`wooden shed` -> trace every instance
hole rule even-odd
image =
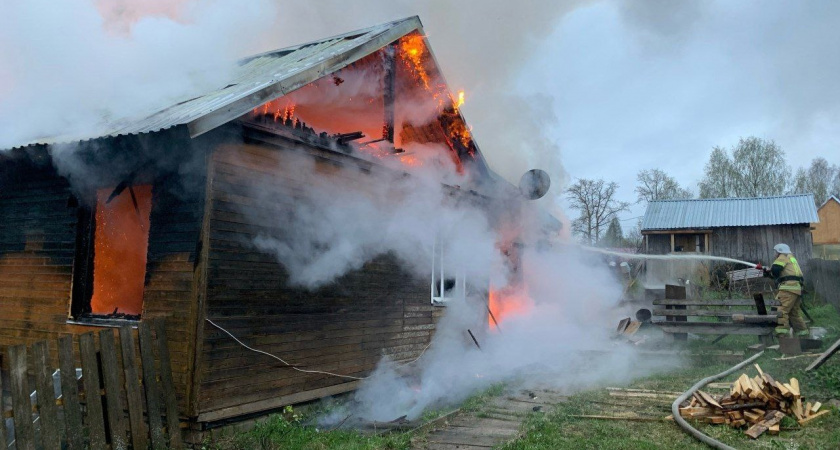
[[[830,196],[818,209],[819,223],[815,224],[812,231],[815,257],[826,259],[840,259],[840,200],[835,196]]]
[[[696,253],[727,257],[747,261],[768,264],[774,260],[774,244],[787,243],[799,260],[806,261],[812,257],[811,224],[819,221],[812,194],[755,198],[732,198],[654,201],[649,203],[642,222],[643,252],[650,254]]]
[[[493,201],[478,193],[491,178],[483,158],[450,94],[428,47],[419,18],[413,17],[241,60],[228,83],[201,96],[184,99],[138,117],[120,118],[97,134],[43,139],[0,152],[0,346],[22,344],[155,318],[166,318],[177,393],[183,416],[195,430],[355,388],[357,380],[294,370],[266,356],[247,350],[227,333],[262,351],[281,355],[294,365],[356,377],[370,373],[384,354],[400,362],[418,357],[431,340],[440,311],[433,303],[443,301],[454,286],[411,276],[388,255],[380,255],[331,284],[312,290],[289,285],[287,271],[277,257],[251,245],[257,235],[283,236],[273,217],[293,213],[296,203],[304,201],[313,177],[323,177],[361,195],[386,188],[395,177],[410,176],[382,159],[414,163],[416,157],[400,148],[418,142],[442,147],[460,184],[448,187],[454,201]],[[407,120],[401,105],[425,97],[436,110],[422,123]],[[381,88],[352,100],[340,90],[373,73]],[[295,93],[336,91],[331,101],[304,103]],[[299,170],[301,162],[312,167],[305,174]]]

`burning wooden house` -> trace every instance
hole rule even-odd
[[[463,185],[450,187],[456,195],[482,197],[472,189],[494,180],[459,111],[459,95],[451,94],[437,67],[418,18],[414,17],[259,55],[241,61],[225,86],[135,118],[116,119],[98,134],[44,138],[0,153],[0,296],[2,303],[0,346],[19,344],[154,318],[166,318],[177,393],[183,416],[198,430],[291,404],[352,390],[385,354],[398,361],[416,358],[429,343],[436,325],[435,301],[443,301],[461,286],[438,265],[431,281],[411,277],[387,255],[381,255],[329,285],[313,290],[292,286],[282,263],[253,245],[254,237],[284,233],[271,218],[290,213],[314,177],[333,177],[353,192],[381,188],[379,175],[400,171],[379,161],[398,161],[407,166],[423,163],[423,154],[405,150],[418,143],[440,147]],[[244,348],[221,328],[251,346],[288,359],[294,368]],[[409,116],[407,104],[422,105],[423,120]],[[295,169],[303,159],[314,168],[306,176]],[[351,378],[304,372],[298,368],[335,372]],[[373,77],[375,89],[365,90],[357,85]],[[342,167],[354,167],[352,178],[336,172]]]

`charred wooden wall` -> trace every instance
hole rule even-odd
[[[69,321],[80,200],[66,178],[58,174],[45,150],[35,156],[25,155],[0,161],[0,305],[0,348],[10,345],[29,344],[42,340],[53,341],[63,334],[77,335],[102,329]],[[166,319],[176,389],[182,411],[186,411],[188,392],[192,375],[189,369],[194,347],[195,321],[194,282],[193,275],[198,247],[203,207],[203,182],[193,184],[201,187],[199,192],[185,187],[182,174],[169,174],[154,179],[143,311],[142,318],[162,317]],[[56,345],[52,345],[52,358],[56,357]],[[203,180],[204,173],[193,174]]]
[[[430,341],[439,311],[430,305],[428,281],[413,279],[389,257],[379,257],[327,286],[313,291],[289,286],[287,273],[275,256],[257,250],[252,243],[257,236],[282,234],[279,218],[294,212],[295,204],[310,187],[311,176],[329,176],[333,182],[364,195],[364,189],[383,189],[374,176],[358,172],[348,177],[339,168],[344,164],[359,164],[358,160],[341,155],[314,158],[313,171],[299,171],[301,157],[313,162],[312,150],[290,151],[296,144],[289,142],[288,147],[244,144],[221,146],[215,151],[210,165],[208,211],[207,316],[249,345],[279,356],[303,368],[360,376],[370,373],[384,354],[401,361],[418,356]],[[321,374],[298,373],[269,357],[246,350],[212,325],[205,323],[203,351],[200,356],[199,421],[213,421],[274,408],[349,390],[357,386],[354,381]]]
[[[800,224],[796,225],[786,225],[743,227],[733,227],[715,228],[709,238],[710,254],[753,262],[772,263],[775,254],[772,248],[779,243],[784,243],[788,244],[799,261],[805,262],[812,258],[813,250],[811,237],[810,224]],[[648,244],[647,253],[654,254],[665,254],[670,252],[670,234],[647,234]]]

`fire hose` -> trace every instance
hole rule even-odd
[[[693,427],[681,417],[679,409],[681,404],[685,401],[697,391],[709,383],[727,376],[741,369],[745,366],[751,363],[763,355],[764,351],[758,353],[721,373],[707,377],[701,380],[677,398],[671,405],[671,410],[676,423],[687,432],[697,439],[714,448],[725,450],[735,450],[735,449],[702,433]]]

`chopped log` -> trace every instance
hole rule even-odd
[[[799,381],[795,378],[791,378],[790,382],[791,390],[795,399],[799,399],[800,397],[800,388]]]
[[[753,439],[757,439],[762,434],[768,430],[772,426],[778,424],[785,415],[785,414],[780,411],[770,411],[765,415],[761,421],[755,424],[744,433]]]
[[[810,414],[817,413],[822,405],[822,403],[820,402],[815,402],[811,408],[810,413],[812,413]]]

